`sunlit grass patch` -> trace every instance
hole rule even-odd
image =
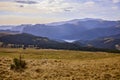
[[[8,48],[4,49],[0,49],[0,79],[11,80],[51,80],[119,80],[120,78],[120,54],[111,53],[101,52],[96,52],[78,51],[61,50],[41,49],[25,49],[27,50],[19,49],[12,49]],[[26,68],[23,73],[22,71],[21,73],[10,69],[10,64],[11,64],[13,59],[16,58],[18,58],[20,53],[22,53],[22,57],[23,57],[27,64]]]

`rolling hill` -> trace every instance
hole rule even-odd
[[[2,36],[0,38],[0,42],[2,42],[1,47],[14,47],[18,48],[23,46],[24,45],[26,47],[39,48],[41,48],[50,49],[48,48],[53,49],[78,49],[82,48],[78,45],[70,43],[63,42],[59,42],[52,40],[49,39],[45,37],[40,37],[29,34],[23,33],[21,34],[10,35]]]
[[[120,34],[115,35],[109,36],[98,38],[93,40],[83,41],[80,40],[73,43],[79,44],[80,42],[80,44],[83,43],[85,47],[86,46],[89,46],[97,48],[110,49],[118,49],[119,51],[120,47]]]

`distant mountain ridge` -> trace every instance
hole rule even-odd
[[[37,45],[42,48],[49,48],[60,49],[58,48],[67,49],[85,49],[80,47],[88,47],[108,49],[119,49],[120,45],[120,21],[113,21],[98,19],[86,18],[84,19],[76,19],[68,21],[57,22],[46,24],[25,24],[14,26],[6,30],[0,30],[0,41],[5,43],[16,44],[16,43],[18,44],[33,45]],[[41,41],[36,40],[38,37]],[[43,41],[46,40],[47,40],[47,42]],[[6,28],[10,26],[5,27]],[[87,49],[89,48],[84,48]],[[3,29],[3,26],[2,27]],[[35,40],[37,41],[34,41]]]
[[[75,24],[79,22],[80,21],[85,21],[92,20],[101,21],[105,21],[102,19],[97,19],[89,18],[86,18],[82,19],[75,19],[67,21],[54,22],[46,24],[49,25],[54,26],[58,25],[69,24],[67,23],[71,24]]]
[[[112,21],[100,19],[88,18],[84,18],[86,19],[75,19],[67,21],[56,22],[45,24],[24,24],[15,26],[8,30],[9,31],[11,31],[16,32],[14,31],[21,33],[26,33],[31,34],[36,36],[45,37],[49,38],[50,39],[62,42],[67,41],[77,41],[75,40],[83,41],[83,42],[88,40],[90,41],[103,37],[115,35],[120,34],[120,21]]]
[[[89,40],[94,39],[100,37],[106,36],[119,34],[120,32],[120,27],[119,29],[120,23],[120,21],[110,21],[98,19],[92,19],[86,18],[88,19],[78,19],[67,21],[54,23],[48,24],[37,24],[28,26],[24,26],[23,30],[21,30],[25,33],[27,33],[39,36],[47,37],[52,39],[67,40]],[[97,31],[97,35],[96,33]]]

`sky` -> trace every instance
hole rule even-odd
[[[21,24],[38,24],[54,22],[63,21],[74,19],[92,18],[97,18],[109,20],[120,20],[120,0],[0,0],[0,25]]]

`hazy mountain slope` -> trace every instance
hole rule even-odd
[[[110,27],[108,28],[98,28],[86,31],[82,33],[77,35],[76,38],[78,38],[80,40],[91,40],[101,37],[113,35],[120,34],[120,27]]]
[[[11,31],[22,33],[26,33],[38,36],[47,37],[51,39],[60,41],[63,40],[90,40],[101,37],[113,35],[120,34],[120,28],[119,30],[120,25],[120,21],[111,21],[99,19],[86,18],[84,19],[76,19],[67,21],[55,22],[47,24],[25,24],[9,26],[10,25],[6,26],[0,26],[0,28],[5,28],[6,30],[6,27],[10,27],[10,29],[5,31],[1,31],[4,32],[11,32]]]
[[[74,35],[75,33],[82,32],[86,30],[84,27],[82,28],[77,25],[70,24],[66,24],[57,26],[50,26],[39,24],[37,24],[32,26],[26,27],[23,29],[24,34],[25,33],[34,34],[32,35],[42,36],[54,39],[67,39],[67,35]]]
[[[60,25],[69,24],[78,25],[82,27],[86,27],[87,29],[100,28],[104,28],[108,27],[115,26],[120,22],[118,21],[110,21],[99,19],[90,18],[87,18],[83,19],[75,19],[68,21],[55,22],[47,24],[48,25],[54,26],[58,25],[56,26]]]
[[[6,25],[0,25],[0,30],[7,30],[12,28],[14,26],[8,25],[4,26]]]
[[[119,26],[120,24],[120,22],[118,21],[110,21],[95,19],[85,19],[81,20],[77,19],[78,20],[74,20],[63,22],[53,23],[45,25],[46,24],[39,24],[27,26],[24,26],[23,31],[25,33],[27,33],[39,36],[47,37],[53,39],[68,40],[74,39],[79,40],[81,39],[82,40],[94,39],[100,37],[112,35],[120,33],[119,27],[117,30],[117,26]]]

